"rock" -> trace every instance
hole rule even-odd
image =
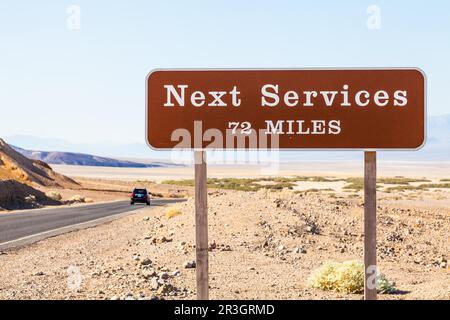
[[[40,271],[36,273],[35,276],[43,276],[46,274],[44,272]]]
[[[307,252],[305,248],[301,247],[298,247],[294,249],[293,252],[295,253],[299,253],[306,254]]]
[[[225,245],[221,247],[220,251],[231,251],[231,247],[229,245]]]
[[[194,261],[189,261],[184,263],[184,268],[188,269],[192,268],[196,268],[196,262]]]
[[[278,199],[274,200],[274,202],[275,203],[277,208],[281,207],[282,201],[281,199]]]
[[[174,271],[173,271],[171,275],[173,276],[171,277],[176,277],[181,275],[181,271],[180,270],[176,270]]]
[[[152,263],[152,262],[149,258],[145,258],[145,259],[141,261],[141,265],[146,266],[151,265]]]
[[[169,278],[169,274],[167,272],[163,272],[158,275],[160,279],[161,279],[165,280]]]
[[[143,221],[148,221],[151,219],[147,216],[146,215],[143,219]]]
[[[174,291],[174,287],[170,284],[162,284],[164,285],[160,286],[156,293],[156,294],[160,296],[163,295],[167,295],[173,291]]]
[[[155,271],[153,270],[144,270],[142,273],[142,277],[146,279],[149,279],[156,276],[157,275]]]
[[[313,223],[311,224],[310,224],[305,227],[305,231],[309,233],[314,234],[314,235],[319,234],[319,228]]]
[[[171,242],[173,240],[171,238],[167,238],[163,236],[160,240],[161,243]]]
[[[57,201],[61,201],[62,199],[62,197],[60,193],[53,191],[51,191],[46,194],[46,195],[53,200]]]
[[[33,203],[36,202],[36,196],[34,195],[29,194],[31,195],[25,197],[24,200],[29,203]]]
[[[402,235],[396,232],[391,233],[387,238],[387,241],[394,242],[402,242],[403,240],[403,239]]]
[[[109,299],[111,300],[119,300],[121,299],[117,296],[114,296]]]
[[[157,277],[153,277],[150,282],[150,286],[151,290],[158,290],[158,289],[160,285],[160,284]]]

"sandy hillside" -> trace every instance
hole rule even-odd
[[[81,186],[72,179],[54,171],[52,168],[42,161],[28,159],[16,151],[0,138],[0,210],[7,210],[39,207],[47,205],[60,205],[61,203],[59,198],[50,197],[46,194],[47,188],[54,188],[59,189],[66,188],[77,189]]]
[[[67,177],[52,170],[52,168],[42,161],[29,159],[19,153],[9,146],[4,140],[0,139],[0,179],[5,180],[9,179],[28,184],[34,183],[41,186],[46,186],[70,188],[75,188],[79,186],[75,181]]]
[[[312,271],[327,261],[362,260],[363,234],[362,216],[363,210],[360,192],[304,191],[284,189],[280,191],[261,188],[257,191],[209,190],[210,293],[211,299],[361,299],[362,295],[327,292],[309,287],[307,280]],[[157,297],[167,299],[195,299],[195,268],[186,268],[195,257],[194,240],[194,204],[191,198],[186,202],[175,206],[182,213],[169,219],[165,215],[166,207],[144,208],[136,213],[107,224],[45,240],[30,246],[0,254],[0,299],[148,299]],[[450,299],[450,270],[447,262],[450,227],[450,208],[444,204],[449,194],[443,191],[438,194],[432,190],[415,190],[427,199],[435,199],[435,206],[427,207],[425,202],[417,203],[410,190],[382,193],[378,205],[378,260],[380,271],[396,284],[397,294],[380,295],[380,299]],[[404,198],[405,204],[397,204],[399,200],[393,197]]]

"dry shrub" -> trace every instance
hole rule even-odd
[[[327,262],[321,267],[312,273],[308,281],[311,287],[321,289],[327,291],[333,291],[350,294],[351,293],[362,293],[364,290],[364,264],[358,261],[345,261],[341,263],[337,262]],[[382,274],[377,275],[377,285],[379,293],[390,293],[396,290],[393,284]]]
[[[62,198],[61,194],[54,191],[51,191],[45,195],[48,195],[46,196],[53,200],[57,201],[61,201],[62,199]]]
[[[182,194],[169,194],[169,198],[181,199],[186,198],[187,198],[187,196]]]
[[[170,219],[174,217],[182,214],[181,210],[177,208],[173,207],[171,207],[167,209],[165,215],[167,219]]]
[[[152,192],[150,193],[152,197],[164,198],[162,197],[164,197],[162,193],[154,193]]]
[[[79,195],[75,195],[73,196],[68,200],[74,202],[78,202],[82,203],[85,202],[85,197]]]

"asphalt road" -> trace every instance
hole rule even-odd
[[[79,229],[96,225],[105,222],[113,220],[123,215],[148,206],[137,204],[131,207],[129,201],[116,201],[112,202],[68,207],[62,207],[47,209],[40,209],[24,210],[19,212],[0,214],[0,249],[4,249],[27,244],[52,236]],[[152,199],[151,206],[158,206],[181,201],[177,199]]]

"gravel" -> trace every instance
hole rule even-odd
[[[313,271],[326,261],[363,260],[363,228],[361,200],[342,195],[333,198],[320,193],[296,194],[291,191],[273,192],[269,191],[241,192],[228,190],[215,193],[208,198],[209,212],[217,212],[209,218],[210,298],[215,299],[336,299],[360,299],[362,295],[346,295],[309,288],[306,280]],[[58,236],[0,255],[0,299],[109,299],[113,300],[144,299],[195,299],[195,251],[194,202],[191,198],[187,202],[177,205],[183,214],[170,219],[165,219],[165,207],[146,207],[133,214],[99,226]],[[379,296],[383,299],[450,299],[450,282],[447,263],[450,208],[446,207],[431,208],[403,206],[387,201],[379,201],[378,220],[378,259],[380,271],[395,282],[403,294]]]

